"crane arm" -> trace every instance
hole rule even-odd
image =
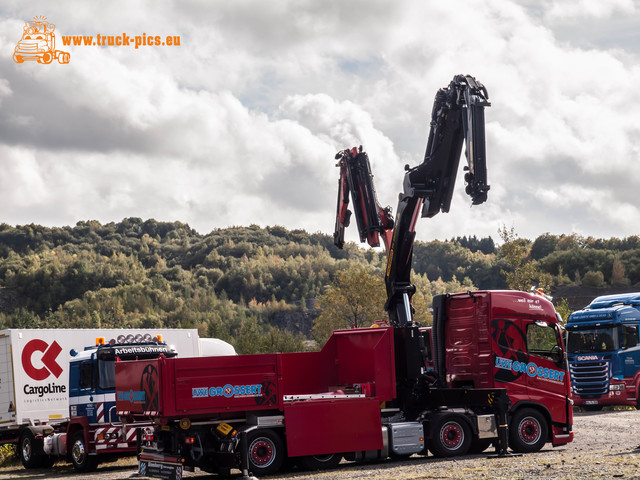
[[[344,230],[350,223],[351,212],[348,208],[349,204],[349,193],[351,195],[361,242],[366,242],[374,248],[380,245],[380,234],[387,249],[388,247],[393,221],[390,207],[381,207],[377,199],[368,155],[359,148],[355,148],[339,151],[335,157],[338,161],[337,165],[340,169],[337,210],[334,234],[334,244],[340,248],[344,246]]]
[[[372,246],[379,246],[379,235],[383,236],[387,254],[387,265],[385,275],[387,294],[386,308],[388,312],[391,325],[407,326],[412,324],[411,298],[415,289],[410,280],[413,247],[416,223],[419,217],[432,217],[441,211],[448,213],[452,197],[463,143],[466,143],[465,191],[471,198],[473,206],[486,202],[489,187],[487,183],[484,120],[484,108],[490,106],[486,88],[472,76],[456,75],[447,87],[440,89],[435,96],[425,157],[421,164],[413,168],[405,167],[406,172],[394,222],[390,208],[381,208],[377,201],[368,157],[361,147],[341,151],[336,156],[340,170],[338,205],[334,241],[340,249],[344,243],[344,228],[348,225],[351,212],[347,209],[350,193],[354,203],[354,209],[362,243],[366,241]]]
[[[419,217],[432,217],[441,211],[445,213],[449,211],[463,144],[466,140],[465,192],[471,197],[473,206],[486,202],[489,187],[487,181],[484,124],[484,108],[490,105],[485,87],[470,76],[456,75],[447,88],[440,89],[435,96],[425,157],[421,164],[413,168],[407,166],[403,184],[404,192],[400,194],[392,239],[387,252],[387,268],[385,274],[387,293],[386,307],[392,325],[404,326],[412,323],[411,298],[416,289],[410,282],[412,255],[416,224]]]

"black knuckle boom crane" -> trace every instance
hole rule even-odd
[[[486,202],[488,192],[484,126],[484,108],[490,106],[486,88],[471,75],[456,75],[447,87],[440,89],[435,96],[425,157],[421,164],[411,169],[407,164],[403,184],[403,191],[399,196],[395,222],[390,207],[382,208],[377,201],[368,155],[361,147],[342,150],[336,154],[340,173],[337,211],[334,239],[335,246],[342,248],[344,244],[344,229],[350,224],[349,193],[351,195],[361,241],[377,248],[381,235],[387,252],[387,265],[385,275],[387,301],[385,305],[391,325],[403,327],[412,324],[411,298],[415,291],[410,279],[415,228],[419,216],[431,218],[441,211],[445,213],[449,211],[463,143],[467,141],[465,155],[467,162],[465,170],[466,193],[471,197],[473,206]]]
[[[434,364],[437,372],[434,379],[424,374],[424,362],[427,357],[428,341],[413,321],[413,310],[411,299],[416,289],[410,280],[416,223],[419,217],[432,217],[441,211],[445,213],[449,211],[463,144],[466,143],[465,189],[475,206],[486,201],[488,190],[484,124],[484,108],[490,106],[486,88],[471,75],[456,75],[447,87],[439,89],[435,96],[425,157],[421,164],[412,168],[406,165],[402,192],[399,197],[395,220],[389,207],[381,207],[377,199],[369,159],[361,147],[342,150],[335,155],[340,172],[334,243],[339,248],[344,247],[344,229],[350,225],[349,195],[351,198],[361,241],[373,247],[379,246],[381,236],[387,253],[385,280],[387,295],[385,309],[388,313],[390,326],[394,327],[396,349],[395,353],[400,407],[402,411],[418,413],[426,405],[444,405],[466,407],[472,405],[492,407],[500,418],[499,438],[496,446],[501,455],[506,453],[506,413],[509,406],[509,399],[504,389],[475,389],[445,388],[444,369],[444,352],[438,351],[442,343],[443,327],[434,322]],[[444,310],[444,295],[434,298],[434,318],[438,317],[436,309]]]
[[[369,159],[362,147],[342,150],[336,156],[340,173],[334,244],[341,249],[344,244],[344,232],[350,221],[349,200],[351,196],[361,241],[373,247],[379,246],[381,236],[387,253],[385,280],[387,295],[385,306],[393,332],[397,390],[396,406],[402,414],[402,419],[423,419],[430,444],[435,451],[453,453],[447,446],[453,437],[447,426],[450,421],[462,426],[451,414],[459,409],[480,414],[492,409],[496,415],[497,439],[494,443],[499,455],[506,454],[507,444],[517,452],[537,451],[549,440],[555,446],[565,444],[573,440],[570,385],[565,379],[567,369],[564,354],[554,355],[544,347],[536,347],[536,328],[543,328],[558,352],[563,352],[558,316],[550,302],[525,292],[499,291],[478,291],[434,296],[433,302],[433,327],[421,327],[414,322],[411,299],[416,289],[411,282],[412,253],[418,219],[449,211],[463,144],[466,143],[465,190],[474,206],[487,201],[488,190],[484,123],[484,108],[490,106],[486,88],[471,75],[456,75],[446,88],[440,89],[435,96],[425,157],[419,165],[411,168],[407,165],[394,219],[390,207],[382,208],[377,201]],[[464,420],[475,429],[478,425],[478,417]],[[536,397],[525,392],[539,392]]]

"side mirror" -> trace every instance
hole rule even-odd
[[[557,364],[561,364],[564,360],[564,353],[558,345],[555,345],[551,350],[550,355],[551,353],[551,359]]]

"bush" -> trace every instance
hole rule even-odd
[[[10,466],[18,463],[17,449],[15,444],[4,444],[0,446],[0,466],[2,467],[6,466]]]
[[[582,285],[586,286],[599,287],[603,286],[605,282],[604,281],[604,274],[600,271],[589,271],[584,274],[582,281]]]

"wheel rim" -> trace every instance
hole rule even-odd
[[[31,460],[32,454],[32,446],[31,441],[28,437],[23,440],[22,447],[22,455],[24,460],[28,462]]]
[[[446,422],[442,427],[440,433],[441,442],[447,449],[452,450],[456,450],[463,444],[464,440],[464,432],[461,426],[456,422]]]
[[[270,466],[274,461],[276,457],[276,448],[273,442],[266,438],[262,437],[254,440],[249,447],[249,455],[253,464],[259,467],[264,468]]]
[[[85,459],[86,453],[85,449],[84,444],[81,440],[77,440],[73,445],[72,450],[72,456],[75,463],[79,465],[83,464]]]
[[[540,438],[541,434],[541,429],[539,423],[535,418],[531,417],[526,417],[521,420],[519,425],[518,430],[520,437],[522,441],[528,444],[533,444],[537,442]]]

